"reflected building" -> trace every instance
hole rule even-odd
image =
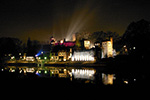
[[[26,73],[34,73],[36,69],[36,67],[32,67],[22,66],[17,67],[15,66],[8,66],[9,73],[10,72],[17,72],[21,74],[22,72],[25,76]]]
[[[64,68],[54,67],[46,67],[46,69],[38,68],[36,72],[36,76],[37,75],[40,77],[54,77],[65,78],[69,78],[68,70]]]
[[[5,72],[7,71],[11,73],[12,74],[8,74],[9,77],[7,78],[14,79],[40,79],[44,77],[46,77],[46,79],[53,78],[57,78],[55,79],[62,78],[67,79],[67,82],[75,82],[72,84],[81,83],[90,83],[91,86],[91,83],[98,86],[103,84],[106,85],[118,85],[119,82],[119,85],[131,85],[135,84],[138,78],[137,77],[139,76],[135,76],[131,78],[131,76],[126,76],[126,74],[120,77],[118,77],[118,74],[107,73],[103,73],[102,70],[101,70],[97,68],[92,68],[82,67],[78,68],[74,67],[51,67],[47,66],[43,67],[37,67],[19,66],[8,66],[5,68],[0,70],[1,71]],[[54,80],[56,83],[59,82]],[[117,75],[117,79],[116,77]]]
[[[102,81],[104,85],[113,85],[114,78],[114,74],[106,74],[102,73]]]
[[[75,79],[85,79],[94,80],[95,78],[94,73],[95,75],[96,70],[92,69],[94,70],[90,69],[72,69],[72,77],[73,75]]]

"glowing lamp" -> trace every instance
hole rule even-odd
[[[63,43],[63,40],[61,40],[60,43]]]
[[[45,61],[47,58],[48,57],[44,57]]]

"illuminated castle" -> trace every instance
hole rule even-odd
[[[102,57],[100,58],[106,58],[113,57],[113,38],[111,36],[110,40],[102,42]]]

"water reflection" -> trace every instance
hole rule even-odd
[[[89,83],[101,85],[116,85],[121,84],[128,85],[131,80],[134,82],[138,81],[137,80],[134,76],[134,78],[129,80],[128,78],[121,77],[116,75],[116,73],[111,73],[100,71],[100,70],[95,68],[81,67],[80,68],[74,67],[54,67],[50,66],[40,67],[36,67],[18,66],[8,66],[4,69],[0,71],[2,71],[6,70],[10,73],[17,73],[18,76],[16,77],[22,78],[27,77],[25,78],[30,78],[34,76],[34,78],[56,78],[69,79],[71,83],[72,82],[81,82],[85,84],[85,83]]]
[[[112,85],[114,80],[116,79],[115,74],[106,74],[102,73],[102,78],[103,84],[108,85]]]
[[[64,78],[68,78],[69,76],[69,72],[66,68],[60,67],[46,67],[44,68],[37,68],[36,72],[36,76],[37,75],[40,77],[55,77]]]
[[[95,75],[94,77],[96,70],[92,69],[72,69],[72,72],[71,72],[75,79],[81,79],[79,78],[84,79],[94,80],[95,79]]]
[[[13,66],[9,66],[8,65],[7,70],[9,70],[9,72],[17,72],[15,73],[19,72],[17,73],[23,73],[25,75],[27,73],[34,73],[36,69],[36,67],[32,67],[24,66],[19,67]]]

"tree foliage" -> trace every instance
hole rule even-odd
[[[38,52],[41,48],[41,45],[39,41],[35,40],[32,40],[31,42],[30,38],[28,38],[27,43],[27,55],[29,56],[33,56],[38,53]]]
[[[17,55],[20,51],[21,53],[22,47],[22,41],[17,38],[3,37],[4,38],[0,38],[0,55],[3,56],[6,54],[10,54]]]
[[[137,55],[143,55],[141,56],[147,55],[150,50],[149,44],[150,42],[149,43],[150,37],[150,22],[147,21],[142,19],[143,20],[137,21],[139,22],[134,22],[130,23],[125,32],[122,38],[122,40],[127,47],[131,54],[133,50],[132,49],[135,48],[137,49],[133,51],[135,51],[137,52],[133,52]]]
[[[120,47],[120,42],[119,42],[121,38],[118,33],[109,31],[107,32],[102,31],[99,31],[91,33],[88,35],[88,38],[91,42],[93,45],[95,42],[99,42],[102,43],[102,41],[107,40],[109,40],[111,36],[112,38],[113,36],[113,41],[115,45],[112,46],[114,46],[114,50],[115,49],[118,51]]]

